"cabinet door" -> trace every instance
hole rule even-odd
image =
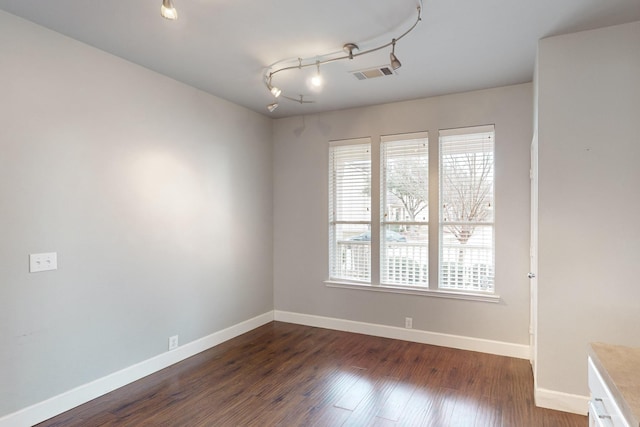
[[[589,404],[589,417],[590,427],[630,427],[622,413],[619,406],[592,360],[588,358],[588,381],[591,394],[591,400]]]
[[[601,404],[601,400],[596,400],[592,399],[589,403],[589,427],[615,427],[611,418],[607,413],[605,407]]]

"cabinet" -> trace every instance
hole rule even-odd
[[[603,379],[601,374],[595,366],[591,357],[589,357],[588,364],[588,379],[591,397],[589,404],[589,427],[630,427],[630,425],[625,419],[618,404]]]
[[[640,348],[636,348],[600,343],[591,343],[589,347],[588,368],[588,381],[591,397],[589,404],[589,427],[640,427]]]

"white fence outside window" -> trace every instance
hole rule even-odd
[[[492,291],[494,285],[493,252],[491,248],[474,245],[453,244],[443,246],[440,270],[440,288],[447,289]],[[398,284],[422,287],[427,287],[425,282],[428,275],[427,244],[404,242],[394,242],[386,244],[387,258],[387,263],[382,266],[388,279],[388,284]],[[339,241],[337,245],[340,263],[336,265],[341,275],[355,279],[366,280],[370,267],[370,242],[356,241]],[[473,284],[473,289],[469,288],[469,283]]]

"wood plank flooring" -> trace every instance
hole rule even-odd
[[[273,322],[67,412],[38,425],[43,427],[66,426],[262,426],[435,426],[523,427],[530,426],[587,427],[587,417],[534,407],[531,366],[524,360],[277,322]]]

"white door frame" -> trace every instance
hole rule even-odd
[[[531,145],[531,167],[530,171],[531,187],[531,213],[530,236],[530,324],[529,332],[530,334],[530,360],[532,365],[534,382],[534,389],[537,388],[537,344],[538,308],[538,279],[537,275],[538,271],[538,134],[535,130]]]

